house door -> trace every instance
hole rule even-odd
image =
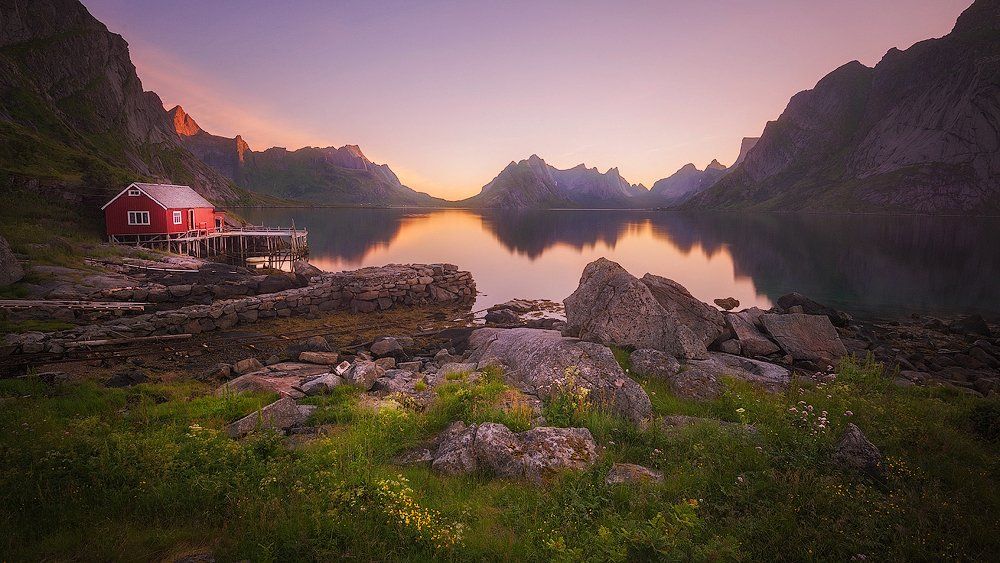
[[[215,219],[215,228],[216,232],[222,232],[222,219],[217,217]]]
[[[196,230],[195,219],[195,209],[188,209],[188,218],[189,230]]]

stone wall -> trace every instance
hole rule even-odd
[[[122,338],[189,333],[194,334],[256,322],[261,319],[299,315],[315,315],[325,311],[346,310],[363,313],[389,309],[401,305],[472,302],[476,295],[475,282],[470,273],[450,264],[410,265],[392,265],[317,276],[306,287],[251,297],[216,301],[210,304],[193,306],[124,318],[107,323],[87,326],[50,334],[30,333],[9,336],[4,340],[3,354],[51,352],[62,353],[70,342],[113,338]]]

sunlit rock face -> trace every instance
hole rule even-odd
[[[891,49],[873,69],[853,60],[821,79],[813,89],[795,94],[778,120],[768,123],[761,137],[742,162],[714,186],[687,202],[691,208],[722,208],[910,211],[932,213],[963,212],[994,212],[1000,208],[1000,88],[1000,13],[996,0],[979,0],[962,15],[951,33],[942,38],[923,41],[905,50]]]

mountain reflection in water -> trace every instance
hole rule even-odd
[[[334,271],[396,262],[450,262],[473,272],[481,293],[477,309],[517,297],[562,299],[575,289],[584,265],[601,256],[617,261],[636,276],[649,272],[677,280],[701,300],[734,296],[745,306],[767,307],[781,295],[794,290],[855,313],[899,316],[914,312],[954,313],[965,312],[1000,314],[1000,220],[987,218],[769,214],[724,214],[599,210],[491,211],[390,209],[258,209],[244,211],[250,221],[271,225],[295,225],[309,229],[310,261],[324,270]]]

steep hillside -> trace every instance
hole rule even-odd
[[[112,33],[76,0],[6,0],[0,3],[0,186],[33,189],[40,185],[55,186],[69,195],[104,195],[135,179],[143,179],[188,184],[213,201],[231,201],[245,196],[220,174],[191,155],[180,142],[157,94],[144,91],[129,57],[127,42],[120,36]]]
[[[188,149],[201,160],[240,186],[260,194],[310,203],[333,205],[366,205],[385,206],[396,205],[429,206],[440,205],[447,202],[404,186],[388,165],[372,163],[356,145],[320,148],[307,147],[292,151],[277,147],[260,152],[252,151],[240,136],[229,138],[211,134],[203,130],[179,105],[169,111],[174,130]]]
[[[978,0],[960,16],[952,32],[943,38],[923,41],[903,51],[892,48],[873,69],[854,60],[821,79],[814,89],[796,94],[778,119],[768,123],[760,139],[742,163],[710,189],[686,202],[687,208],[882,211],[934,213],[997,213],[1000,207],[1000,0]]]
[[[644,205],[648,191],[644,186],[630,184],[621,176],[617,168],[613,168],[602,174],[595,168],[588,168],[582,164],[566,170],[556,169],[535,154],[527,159],[511,163],[495,178],[483,187],[480,193],[459,203],[470,207],[493,208],[568,208],[583,207],[606,208],[624,208]]]

